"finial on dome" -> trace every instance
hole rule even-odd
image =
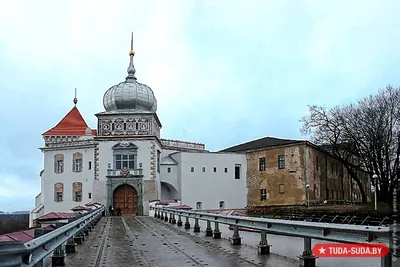
[[[135,54],[134,50],[133,49],[133,33],[132,31],[131,38],[131,49],[129,53],[130,59],[130,63],[128,69],[127,68],[128,76],[126,78],[127,82],[129,80],[136,80],[135,73],[136,71],[133,62],[133,58]]]
[[[77,94],[77,90],[75,87],[75,96],[73,100],[74,105],[76,106],[77,102],[78,104]]]

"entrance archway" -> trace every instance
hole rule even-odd
[[[133,214],[136,215],[138,214],[138,194],[134,187],[133,187],[129,185],[122,185],[118,187],[114,190],[113,197],[113,202],[114,210],[116,211],[121,208],[121,215]]]

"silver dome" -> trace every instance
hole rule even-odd
[[[125,81],[111,87],[105,92],[103,99],[103,104],[106,111],[139,111],[156,112],[157,108],[157,101],[153,92],[151,88],[144,84],[138,83],[135,74],[135,69],[133,63],[133,58],[134,54],[133,47],[133,37],[131,43],[130,59],[130,63],[127,70],[128,74]]]

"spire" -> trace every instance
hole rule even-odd
[[[135,53],[133,49],[133,33],[132,31],[131,38],[131,49],[129,53],[130,59],[130,61],[128,69],[127,68],[128,76],[126,78],[127,82],[129,80],[136,80],[135,73],[136,71],[133,62],[133,58]]]
[[[77,94],[77,90],[75,87],[75,96],[73,100],[74,105],[76,106],[77,102],[78,104]]]

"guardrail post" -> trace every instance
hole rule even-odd
[[[303,260],[303,264],[300,264],[300,267],[316,267],[316,258],[313,254],[311,244],[311,238],[307,237],[308,238],[304,238],[304,249],[303,253],[300,257],[301,260]]]
[[[88,226],[84,227],[83,232],[85,236],[88,236],[89,235],[89,231],[87,227]]]
[[[221,237],[221,231],[219,229],[219,223],[217,222],[215,222],[215,227],[213,233],[213,238],[216,239],[220,239]]]
[[[189,217],[186,217],[185,226],[184,224],[184,229],[190,229]]]
[[[172,224],[176,224],[175,214],[172,214],[172,218],[171,222]]]
[[[193,232],[200,232],[200,229],[199,220],[200,219],[196,218],[195,219],[194,229]]]
[[[165,214],[164,221],[168,222],[168,213],[166,212]]]
[[[258,246],[258,254],[262,255],[269,254],[270,254],[270,245],[268,243],[267,236],[267,232],[265,230],[261,230],[261,240]]]
[[[164,220],[164,212],[162,211],[160,211],[159,219]]]
[[[158,216],[158,210],[155,210],[154,217],[157,218]]]
[[[389,248],[389,253],[384,257],[382,257],[381,262],[381,267],[395,267],[397,266],[392,266],[392,264],[394,261],[394,259],[392,259],[392,255],[390,250]],[[395,261],[396,261],[400,260],[400,259],[395,259]]]
[[[64,267],[65,265],[65,253],[63,247],[63,245],[60,245],[54,250],[52,258],[52,267]]]
[[[172,218],[173,214],[171,213],[169,213],[169,218],[168,222],[172,224]]]
[[[72,238],[69,238],[65,247],[66,253],[72,253],[76,252],[75,245],[76,247],[76,244],[74,238],[75,237],[70,237]]]
[[[17,242],[11,241],[13,242],[0,242],[0,266],[15,267],[20,267],[22,264],[22,258],[25,253],[26,253],[26,249],[23,242]]]
[[[207,226],[205,232],[205,236],[213,236],[213,231],[211,227],[211,221],[207,221]]]
[[[177,225],[179,227],[183,226],[182,225],[181,215],[178,215],[178,218]]]
[[[232,245],[241,245],[241,238],[239,234],[238,226],[236,224],[234,227],[234,231],[233,235],[230,239]]]
[[[73,238],[74,238],[74,242],[77,244],[82,244],[83,242],[83,236],[82,238],[81,233],[79,230],[79,232],[75,234]]]

